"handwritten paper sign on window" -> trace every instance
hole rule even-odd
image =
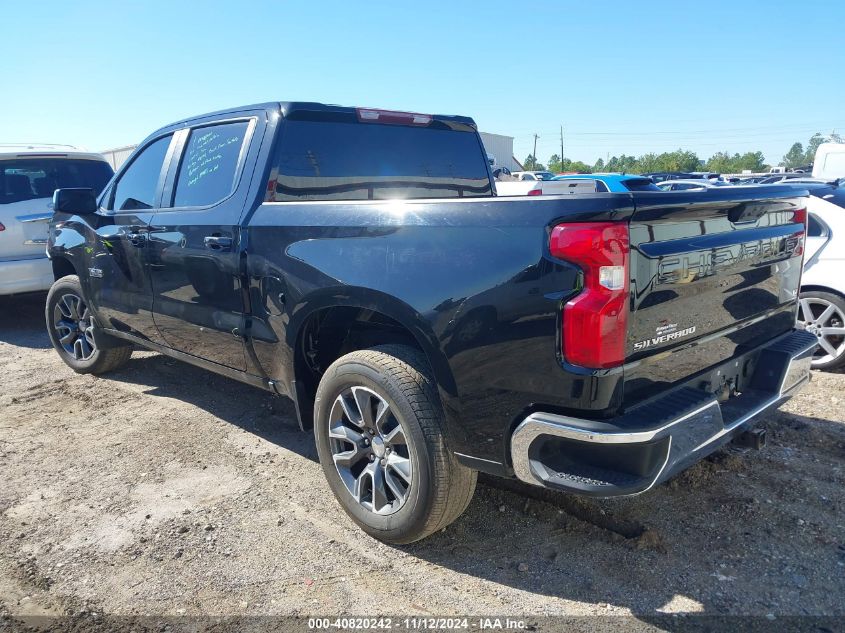
[[[199,128],[191,132],[179,172],[174,202],[174,206],[206,206],[222,200],[232,192],[238,159],[248,124],[247,122],[237,122]]]

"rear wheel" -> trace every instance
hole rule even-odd
[[[321,380],[315,401],[315,433],[319,458],[330,487],[346,512],[368,534],[389,543],[407,543],[421,539],[453,522],[467,507],[475,488],[476,472],[461,465],[446,447],[443,414],[426,359],[417,349],[399,345],[388,345],[346,354],[331,365]]]
[[[799,302],[798,323],[806,330],[817,336],[819,344],[812,361],[812,365],[814,369],[826,370],[838,368],[845,364],[845,299],[835,294],[818,291],[809,291],[800,293]]]
[[[83,296],[79,279],[75,274],[58,279],[52,286],[47,296],[46,315],[47,328],[52,344],[64,362],[76,372],[98,374],[117,369],[128,361],[132,352],[132,346],[118,347],[104,350],[97,347],[93,334],[95,325],[93,316]]]

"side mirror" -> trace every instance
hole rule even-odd
[[[97,205],[96,196],[94,190],[90,188],[62,188],[55,191],[53,197],[53,208],[54,212],[59,212],[80,215],[94,214],[97,210]]]

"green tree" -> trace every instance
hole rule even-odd
[[[808,142],[804,157],[803,163],[804,165],[813,163],[817,150],[820,145],[828,140],[824,136],[817,132],[812,136]]]
[[[542,164],[537,161],[535,157],[530,153],[523,162],[524,169],[527,171],[536,171],[545,170],[545,168]]]
[[[755,172],[765,171],[767,167],[762,152],[748,152],[742,155],[738,153],[731,155],[727,152],[718,152],[709,158],[706,164],[706,170],[724,173],[740,173],[744,170],[749,170]]]
[[[784,156],[780,164],[790,169],[799,167],[805,164],[805,154],[803,146],[800,142],[796,142]]]
[[[633,173],[637,173],[637,161],[636,157],[622,154],[618,157],[614,156],[609,159],[606,165],[606,169],[610,172]]]
[[[572,172],[579,173],[591,173],[592,169],[590,166],[580,161],[575,161],[565,158],[561,159],[557,154],[553,154],[549,159],[548,164],[548,170],[557,173],[568,173]]]
[[[575,172],[581,174],[587,174],[592,173],[592,168],[588,165],[580,161],[568,161],[568,165],[565,171]]]
[[[753,172],[760,172],[767,171],[769,167],[765,162],[765,157],[761,151],[754,152],[747,152],[739,157],[738,164],[735,165],[735,173],[739,173],[745,170],[749,170]]]
[[[602,158],[598,158],[593,167],[593,172],[602,172],[605,168],[604,160]]]
[[[716,152],[706,163],[706,169],[710,171],[729,173],[734,172],[734,168],[738,154],[736,154],[732,157],[728,152]]]

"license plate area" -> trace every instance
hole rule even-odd
[[[749,356],[737,358],[717,367],[701,376],[697,386],[701,390],[714,395],[719,402],[725,402],[742,394],[743,390],[750,387],[750,382],[757,366],[758,354],[754,354]]]

